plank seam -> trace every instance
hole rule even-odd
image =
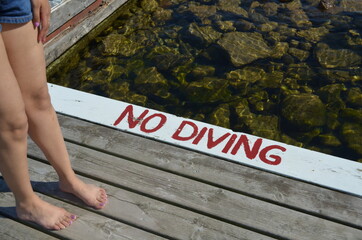
[[[59,239],[62,240],[71,240],[71,239],[64,237],[58,235],[49,230],[46,229],[37,224],[25,221],[22,220],[16,217],[16,218],[10,214],[4,213],[5,212],[0,212],[0,216],[2,216],[10,219],[14,221],[24,225],[31,228],[48,235]],[[4,180],[2,176],[0,176],[0,179]]]
[[[227,186],[219,184],[189,175],[180,173],[172,170],[160,167],[156,165],[150,164],[127,157],[120,154],[114,153],[106,150],[91,146],[66,138],[65,140],[70,143],[87,148],[113,156],[127,160],[131,162],[153,168],[164,172],[169,173],[208,185],[219,188],[245,196],[253,198],[272,204],[292,210],[312,216],[326,220],[357,229],[362,230],[362,226],[357,225],[352,222],[348,222],[325,215],[321,215],[317,213],[293,206],[276,201],[246,192],[227,187]],[[303,182],[306,184],[315,185],[319,187],[319,185],[308,183],[310,182]],[[296,180],[283,175],[282,175],[281,176],[289,179]],[[339,191],[332,189],[327,189],[331,191],[339,192]],[[239,163],[230,162],[233,164],[237,164]],[[98,179],[98,181],[103,181],[102,179]],[[279,174],[272,173],[271,174],[277,175]],[[248,166],[241,165],[245,167],[250,167]],[[345,195],[347,193],[341,192]]]
[[[258,167],[231,160],[225,157],[217,156],[201,151],[193,149],[192,151],[202,155],[207,156],[221,160],[230,163],[260,171],[266,172],[270,174],[288,179],[295,181],[303,182],[303,183],[307,184],[332,191],[348,195],[362,199],[362,196],[345,191],[322,185],[312,182],[301,179],[297,179],[291,176],[288,176],[277,172],[259,168]],[[112,127],[76,117],[71,115],[57,112],[58,115],[61,115],[74,118],[93,124],[113,130],[123,132],[121,133],[129,134],[133,136],[140,137],[140,135],[132,132],[126,131],[120,129],[116,129]],[[84,144],[80,142],[64,137],[66,141],[101,152],[106,153],[113,156],[120,157],[128,159],[127,157],[123,157],[122,155],[118,155],[109,151],[92,146]],[[184,146],[162,141],[148,136],[142,136],[143,138],[160,143],[185,150],[191,150]],[[165,170],[156,166],[150,164],[149,166],[153,167],[157,169],[165,171]],[[134,162],[141,163],[144,165],[148,166],[148,164],[135,160]]]
[[[178,240],[177,239],[149,229],[145,228],[140,225],[134,224],[127,221],[125,221],[121,219],[113,217],[101,211],[88,207],[84,204],[78,204],[72,201],[65,198],[61,198],[48,193],[43,191],[35,186],[34,189],[37,192],[52,198],[80,208],[98,215],[106,217],[110,219],[114,220],[132,227],[134,227],[149,233],[165,238],[174,240]],[[85,177],[114,187],[118,187],[125,190],[129,191],[126,189],[110,183],[112,182],[104,181],[103,179],[99,179],[87,174],[77,171],[75,171],[75,173],[83,177]],[[40,162],[47,165],[51,166],[51,164],[47,161],[43,159],[33,156],[28,156],[28,158],[32,159],[32,160]],[[144,196],[144,194],[140,194],[136,192],[132,191],[129,192],[132,192]]]
[[[200,210],[196,208],[189,207],[185,205],[168,200],[159,197],[151,194],[142,192],[138,190],[133,189],[125,185],[108,181],[109,180],[100,179],[89,174],[78,171],[74,171],[79,175],[110,185],[114,187],[120,188],[127,191],[143,196],[165,203],[174,206],[206,216],[229,224],[249,230],[266,236],[282,240],[287,240],[288,238],[268,232],[262,229],[259,229],[253,226],[249,226],[249,225],[233,221],[217,215]],[[40,158],[34,157],[30,157],[33,159],[46,164],[50,164],[45,160]],[[100,215],[107,216],[100,212],[95,212]]]
[[[107,180],[97,178],[89,174],[78,171],[75,170],[76,174],[85,177],[119,188],[143,196],[177,207],[191,211],[220,221],[239,227],[261,234],[274,238],[282,240],[287,240],[287,238],[282,237],[266,231],[244,224],[239,223],[231,220],[226,219],[222,217],[199,210],[195,208],[190,207],[174,202],[146,193],[133,189],[121,184],[111,182]],[[46,164],[51,165],[46,160],[33,156],[31,156],[32,159]],[[98,212],[96,213],[105,216],[103,213]],[[88,208],[85,209],[89,210]]]

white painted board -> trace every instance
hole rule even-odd
[[[329,188],[353,194],[362,197],[362,164],[360,163],[325,154],[246,134],[232,131],[228,129],[193,120],[188,119],[119,101],[67,88],[49,83],[49,89],[54,107],[57,112],[136,134],[187,148],[247,165]]]

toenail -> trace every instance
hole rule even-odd
[[[75,215],[71,215],[71,219],[75,220],[76,218],[76,216]]]

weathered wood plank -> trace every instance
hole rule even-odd
[[[49,33],[51,33],[60,27],[76,15],[82,11],[86,8],[91,4],[97,0],[70,0],[72,1],[66,0],[68,1],[63,1],[63,2],[52,9],[51,18],[51,23],[52,23],[49,29]]]
[[[33,240],[37,239],[46,240],[55,240],[58,238],[53,237],[42,232],[22,224],[8,218],[0,215],[0,239],[3,240]],[[4,207],[0,207],[0,213],[2,211],[1,209]]]
[[[73,27],[66,30],[52,39],[44,46],[45,50],[45,54],[46,64],[48,65],[59,57],[68,49],[93,29],[104,20],[109,17],[122,5],[128,1],[126,0],[104,0],[103,2],[104,4],[95,11],[91,13],[88,17],[84,19]]]
[[[225,161],[219,159],[140,137],[69,117],[58,114],[65,138],[81,144],[85,144],[97,149],[101,149],[126,158],[141,162],[144,164],[192,178],[251,196],[266,200],[280,205],[285,206],[336,221],[362,229],[362,198],[357,197],[323,188],[248,167]]]
[[[266,236],[217,220],[168,204],[121,189],[87,178],[81,177],[86,182],[96,184],[106,189],[109,197],[109,202],[106,208],[99,212],[111,218],[158,234],[173,239],[183,239],[187,240],[198,239],[226,239],[230,240],[237,239],[272,239]],[[74,197],[68,194],[62,193],[59,189],[56,182],[57,178],[55,171],[49,165],[29,159],[29,168],[33,184],[35,190],[54,197],[71,201],[74,204],[84,207],[84,204]]]
[[[298,239],[313,239],[317,237],[320,239],[355,239],[362,234],[360,230],[315,217],[296,211],[289,209],[223,189],[182,177],[176,175],[99,152],[77,145],[68,143],[68,147],[74,169],[86,175],[93,176],[98,179],[102,179],[107,182],[111,182],[118,186],[140,192],[146,195],[172,203],[200,213],[222,219],[240,226],[251,229],[257,229],[260,233],[291,239],[298,237]],[[29,149],[30,155],[40,158],[44,158],[42,153],[30,142]]]
[[[87,239],[121,239],[128,240],[133,239],[137,240],[142,239],[165,239],[160,237],[130,226],[86,210],[80,208],[41,194],[39,194],[41,198],[50,203],[64,208],[80,217],[72,224],[72,227],[59,231],[52,231],[52,233],[55,237],[59,237],[77,240]],[[15,219],[16,219],[16,214],[14,208],[14,200],[12,192],[0,192],[0,214],[8,215]],[[39,229],[39,226],[30,222],[26,224]],[[3,180],[1,180],[0,184],[4,184]],[[31,238],[34,239],[43,239],[41,238]]]

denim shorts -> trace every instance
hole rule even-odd
[[[33,19],[32,11],[31,0],[0,0],[0,33],[1,31],[1,23],[10,23],[17,24],[26,23]]]

